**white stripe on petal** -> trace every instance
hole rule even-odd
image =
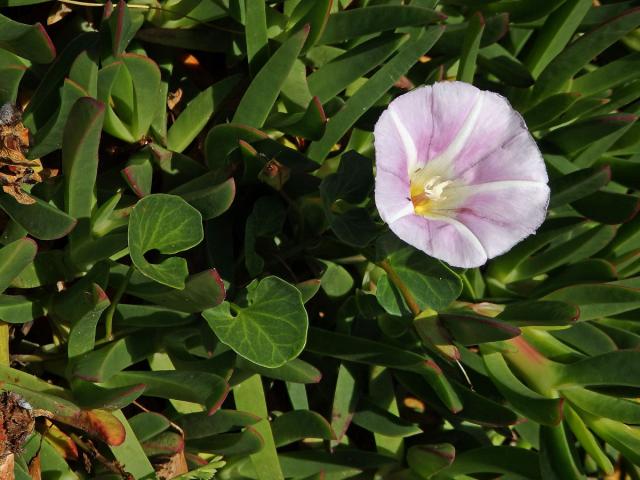
[[[399,134],[407,157],[407,164],[408,172],[411,173],[415,167],[417,160],[417,149],[413,139],[407,129],[402,122],[400,118],[393,108],[389,108],[389,112]]]
[[[471,245],[479,251],[482,252],[486,259],[488,257],[487,252],[484,246],[476,235],[465,225],[461,222],[453,218],[445,216],[435,218],[438,220],[449,224],[456,228],[459,233],[468,240]]]
[[[541,182],[525,180],[503,180],[499,181],[465,185],[455,184],[448,187],[447,192],[450,192],[455,195],[462,195],[466,196],[478,193],[485,193],[498,191],[506,189],[539,188],[548,189],[547,184]]]
[[[415,213],[413,202],[409,202],[406,206],[399,210],[395,212],[389,217],[384,220],[389,224],[391,224],[400,219],[408,215],[414,215]]]
[[[440,169],[444,171],[450,170],[456,158],[461,152],[466,144],[468,142],[480,116],[484,101],[483,91],[478,93],[476,100],[467,117],[454,138],[445,150],[427,164],[431,169]]]

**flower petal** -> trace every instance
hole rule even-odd
[[[471,132],[465,139],[465,144],[453,162],[456,178],[464,177],[468,183],[484,182],[490,179],[503,180],[530,179],[547,183],[547,178],[544,163],[535,142],[527,130],[526,125],[520,114],[512,108],[507,99],[493,92],[481,92],[483,99],[481,113]]]
[[[390,225],[391,230],[399,237],[409,244],[433,257],[440,259],[453,266],[465,268],[470,268],[482,265],[487,262],[487,255],[481,243],[471,230],[459,221],[452,219],[435,219],[427,218],[416,215],[402,217]]]
[[[376,174],[375,189],[375,201],[382,220],[386,223],[390,224],[403,216],[415,214],[413,204],[409,196],[409,182],[408,177],[403,178],[393,173],[382,170],[378,170]]]
[[[519,133],[490,153],[459,173],[458,179],[465,184],[473,184],[507,180],[527,180],[547,183],[548,179],[544,162],[536,144],[528,131],[522,129]]]
[[[482,244],[489,259],[506,252],[522,240],[535,232],[545,219],[550,192],[548,186],[544,183],[528,181],[503,181],[463,187],[459,190],[466,190],[466,200],[458,209],[455,218],[469,228]]]
[[[430,115],[431,93],[431,87],[416,88],[410,92],[399,97],[390,103],[389,108],[382,114],[375,127],[374,133],[377,156],[376,167],[397,172],[402,169],[408,174],[417,168],[416,164],[422,164],[426,158],[432,133],[432,115]]]

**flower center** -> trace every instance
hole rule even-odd
[[[449,180],[442,180],[440,175],[425,179],[419,170],[412,179],[410,189],[411,199],[416,213],[420,215],[426,215],[433,209],[436,203],[447,199],[445,193],[446,187],[453,182]]]

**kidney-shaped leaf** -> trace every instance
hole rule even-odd
[[[138,202],[132,211],[129,223],[129,245],[131,258],[135,266],[141,273],[155,281],[174,288],[183,289],[188,275],[187,261],[181,258],[172,257],[155,264],[148,262],[144,255],[152,250],[156,250],[163,254],[172,254],[186,250],[200,243],[203,238],[202,218],[199,212],[180,197],[164,194],[154,194],[145,197]]]
[[[257,364],[267,367],[277,367],[298,356],[305,344],[308,326],[308,319],[299,290],[278,277],[271,276],[250,285],[247,297],[248,306],[241,307],[225,302],[214,308],[204,311],[203,315],[212,329],[222,342],[228,345],[240,355]]]

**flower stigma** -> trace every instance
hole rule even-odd
[[[447,199],[445,193],[445,189],[453,182],[449,180],[442,180],[442,177],[438,175],[425,179],[424,169],[415,172],[411,181],[410,192],[411,198],[414,208],[415,213],[425,216],[432,212],[437,203]]]

